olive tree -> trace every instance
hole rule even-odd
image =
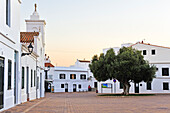
[[[155,76],[156,68],[154,65],[150,65],[148,61],[144,60],[144,58],[141,54],[141,51],[134,49],[130,47],[124,47],[119,50],[118,55],[115,55],[113,49],[108,50],[105,56],[103,53],[98,57],[96,54],[92,59],[92,63],[89,66],[91,71],[94,75],[95,78],[99,81],[105,81],[108,79],[116,79],[123,84],[123,93],[124,95],[128,95],[129,94],[130,82],[138,83],[142,81],[146,82],[151,81]]]

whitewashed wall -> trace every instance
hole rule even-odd
[[[68,67],[66,67],[63,69],[59,67],[58,68],[56,67],[52,68],[51,68],[49,72],[48,70],[48,76],[51,76],[52,74],[53,78],[53,82],[52,86],[54,86],[54,92],[65,92],[65,88],[61,88],[61,84],[66,84],[67,82],[68,86],[68,92],[73,92],[73,84],[76,84],[77,88],[76,86],[76,90],[77,92],[82,91],[88,91],[88,89],[89,81],[87,79],[88,71],[84,69]],[[70,74],[76,74],[76,79],[70,79]],[[80,74],[84,74],[86,75],[86,79],[80,79]],[[60,74],[64,74],[66,75],[65,77],[67,78],[63,79],[60,79]],[[78,87],[79,83],[81,86],[81,88]]]
[[[95,79],[93,74],[90,70],[89,65],[91,63],[87,62],[81,62],[78,60],[74,63],[76,64],[72,66],[75,67],[80,67],[86,69],[88,72],[88,76],[86,76],[91,78],[91,79],[88,84],[92,87],[90,88],[95,88],[94,83],[98,81]]]
[[[36,81],[34,86],[34,70],[36,73],[36,62],[37,56],[33,53],[30,55],[22,56],[21,59],[21,68],[24,67],[24,89],[21,88],[21,101],[22,103],[27,101],[27,93],[26,95],[27,84],[28,84],[29,88],[28,87],[29,91],[28,89],[29,96],[29,100],[33,100],[36,99]],[[28,53],[28,52],[27,48],[23,47],[22,46],[23,50],[22,48],[22,53]],[[27,67],[29,67],[29,78],[28,76],[29,80],[28,81],[30,82],[28,83],[27,82]],[[32,75],[33,73],[32,83],[33,81],[33,87],[31,87],[31,70],[33,71]],[[22,77],[22,72],[21,75]]]
[[[4,110],[14,106],[14,56],[15,50],[17,53],[17,78],[16,93],[17,93],[16,100],[17,98],[16,104],[19,104],[20,102],[20,90],[21,86],[20,85],[21,81],[20,70],[20,33],[20,2],[17,0],[11,0],[11,23],[10,27],[6,25],[6,0],[0,0],[0,56],[5,58],[5,62],[4,81],[4,108],[0,110]],[[12,85],[12,89],[8,90],[7,91],[8,75],[8,59],[12,60]]]
[[[34,11],[32,15],[31,15],[29,20],[25,20],[26,22],[26,31],[29,32],[38,32],[40,33],[39,37],[35,38],[35,42],[34,46],[35,46],[34,50],[35,52],[39,57],[37,59],[37,77],[39,77],[39,86],[40,86],[37,90],[37,96],[38,98],[46,96],[45,95],[45,90],[44,86],[45,76],[44,70],[45,68],[44,64],[45,52],[45,26],[46,24],[44,20],[40,20],[38,12]]]
[[[156,72],[156,78],[153,79],[151,86],[151,90],[147,90],[147,87],[145,82],[143,82],[139,83],[139,93],[170,93],[170,75],[168,76],[162,76],[162,68],[169,68],[169,73],[170,71],[170,49],[162,47],[150,45],[151,44],[146,44],[138,43],[138,44],[131,46],[134,48],[142,51],[145,50],[147,51],[147,55],[144,55],[144,59],[150,61],[148,62],[152,65],[154,65],[159,69]],[[111,90],[113,94],[115,92],[118,93],[122,93],[123,91],[123,89],[120,89],[120,83],[118,81],[115,83],[113,83],[113,80],[108,80],[104,82],[99,82],[98,87],[99,94],[100,93],[111,93]],[[105,88],[101,88],[101,84],[104,83],[109,83],[113,84],[113,86],[112,90],[110,89]],[[163,83],[165,82],[169,83],[169,90],[163,90]],[[133,93],[135,92],[135,90],[134,83],[131,83],[130,91],[128,92]],[[155,50],[156,52],[156,54],[154,55],[151,54],[151,50]],[[108,49],[104,49],[103,52],[106,53],[109,48]],[[116,52],[118,51],[116,48]],[[127,45],[126,43],[125,45]],[[115,85],[116,83],[116,87]]]

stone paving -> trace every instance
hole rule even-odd
[[[3,113],[170,113],[170,95],[164,95],[148,96],[144,96],[124,97],[100,97],[96,95],[98,94],[91,92],[85,92],[83,93],[47,93],[45,98],[40,99],[24,103],[10,109],[6,111],[3,111]]]

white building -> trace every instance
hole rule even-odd
[[[14,106],[15,105],[20,103],[20,95],[21,82],[20,69],[20,54],[21,56],[20,49],[20,7],[21,3],[20,0],[0,0],[0,111],[3,110],[7,109]]]
[[[88,73],[88,76],[89,84],[91,87],[92,88],[97,88],[97,81],[94,77],[92,72],[91,72],[89,67],[90,61],[84,60],[80,60],[76,59],[78,60],[74,63],[76,64],[72,66],[75,67],[80,67],[86,69],[87,69]]]
[[[153,81],[148,83],[142,82],[134,84],[135,83],[131,83],[130,92],[131,93],[170,93],[170,88],[169,90],[170,82],[170,77],[169,73],[170,67],[170,47],[166,47],[149,44],[147,43],[139,42],[135,44],[122,44],[122,48],[124,46],[128,47],[130,46],[141,51],[143,55],[145,60],[149,61],[150,64],[154,64],[157,67],[156,78],[153,79]],[[99,83],[98,88],[99,93],[121,93],[123,92],[123,88],[120,82],[116,81],[117,82],[113,82],[113,80],[107,80],[107,81]],[[104,49],[103,52],[105,55],[108,49]],[[109,88],[102,88],[102,84],[108,87]],[[118,52],[117,50],[116,48],[116,52]],[[113,49],[115,49],[114,47]]]
[[[29,20],[26,20],[26,32],[21,32],[21,39],[22,49],[22,53],[27,53],[29,52],[27,47],[30,43],[34,46],[33,51],[30,55],[26,55],[21,57],[22,78],[21,97],[21,102],[24,102],[38,98],[44,97],[45,90],[44,86],[45,76],[44,68],[45,70],[44,62],[45,44],[45,24],[46,24],[44,20],[40,20],[39,17],[38,13],[36,7],[37,9],[36,3],[35,5],[35,10],[32,15],[31,15]]]
[[[67,67],[55,67],[50,69],[49,74],[50,77],[53,81],[52,86],[54,86],[54,92],[75,92],[84,91],[88,91],[88,82],[87,78],[88,72],[87,70],[83,68]]]
[[[22,82],[21,80],[22,83],[21,88],[21,103],[31,100],[36,99],[37,97],[36,85],[37,81],[36,82],[37,74],[36,76],[37,71],[36,64],[37,66],[37,61],[38,57],[39,57],[35,51],[35,48],[34,50],[31,54],[27,55],[21,55],[21,68],[22,72],[21,74],[22,80],[21,78]],[[21,32],[21,43],[22,43],[21,47],[21,51],[23,54],[28,53],[29,53],[28,49],[28,45],[31,43],[34,47],[35,46],[37,41],[34,41],[39,39],[39,32]]]
[[[47,72],[48,77],[46,77],[46,82],[47,82],[46,86],[46,90],[49,91],[50,87],[50,86],[54,86],[54,92],[77,92],[88,91],[88,87],[90,84],[91,88],[94,88],[94,82],[96,82],[96,88],[97,86],[97,82],[98,81],[94,81],[94,78],[88,67],[90,61],[82,60],[77,60],[77,63],[76,61],[75,65],[68,67],[54,67],[51,63],[48,56],[48,58],[46,60],[46,64],[45,62],[46,67],[50,67]]]

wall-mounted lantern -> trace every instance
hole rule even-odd
[[[47,67],[46,66],[44,72],[45,70],[45,79],[48,79],[48,74],[47,74],[50,69],[50,66]]]
[[[30,55],[33,51],[34,46],[33,48],[32,43],[30,43],[30,46],[29,44],[28,49],[29,53],[23,53],[22,52],[21,57],[26,55]]]

